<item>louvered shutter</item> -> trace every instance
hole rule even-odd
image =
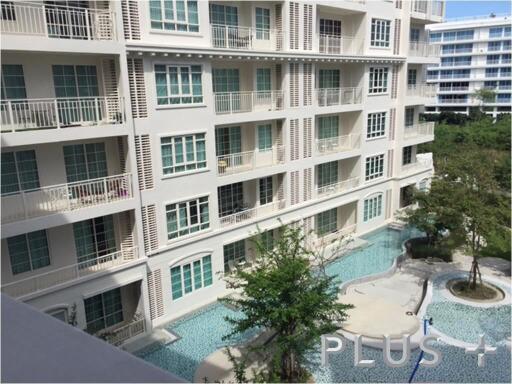
[[[141,135],[139,136],[135,136],[135,146],[136,156],[139,187],[140,190],[151,189],[154,187],[153,178],[152,165],[151,150],[150,135]]]
[[[156,270],[148,272],[147,275],[148,290],[150,315],[151,320],[163,316],[164,312],[163,297],[162,282],[161,269]]]
[[[304,18],[304,32],[303,49],[307,51],[308,50],[312,50],[313,30],[313,5],[309,4],[303,4]]]
[[[400,50],[401,34],[401,20],[399,19],[395,19],[394,24],[394,45],[393,52],[395,55],[399,55]]]
[[[303,156],[304,158],[308,158],[312,156],[312,118],[304,118],[303,121]]]
[[[387,175],[388,173],[388,177],[392,177],[393,175],[394,156],[394,152],[393,149],[389,149],[387,155],[387,159],[385,159],[385,165],[383,166],[386,166],[386,162],[387,162],[388,170]]]
[[[389,114],[389,140],[395,140],[396,120],[396,110],[395,108],[391,108]]]
[[[279,174],[278,177],[278,183],[277,192],[278,200],[280,201],[284,201],[285,199],[285,193],[284,188],[285,190],[284,181],[284,174]]]
[[[303,105],[306,106],[312,105],[312,90],[313,86],[312,81],[312,64],[310,63],[307,63],[303,64]]]
[[[283,31],[282,10],[282,5],[280,4],[276,4],[275,7],[275,21],[277,33],[276,40],[276,51],[280,51],[284,50],[284,36]]]
[[[299,158],[299,120],[297,119],[294,119],[290,120],[290,159],[291,161],[298,160]]]
[[[392,68],[392,80],[391,97],[392,99],[396,99],[397,97],[398,77],[398,67],[397,65],[393,65]]]
[[[290,187],[291,201],[291,205],[299,204],[300,200],[300,195],[299,187],[300,189],[299,178],[299,171],[292,171],[290,174]]]
[[[289,38],[290,38],[289,42],[290,50],[298,50],[299,48],[299,3],[293,2],[289,2]]]
[[[147,117],[147,104],[145,84],[144,78],[143,61],[142,59],[129,58],[127,61],[128,63],[128,71],[130,94],[132,110],[132,116],[135,118],[142,118]]]
[[[143,234],[144,242],[144,247],[146,255],[148,255],[152,252],[158,249],[158,236],[157,229],[156,212],[156,208],[154,204],[150,205],[141,207],[142,213]]]
[[[118,214],[121,241],[120,242],[121,249],[123,252],[123,258],[128,259],[133,259],[135,256],[135,242],[133,229],[134,227],[134,221],[133,212],[129,211],[125,211]]]
[[[396,0],[395,3],[395,7],[398,9],[402,9],[402,0]]]
[[[124,36],[126,40],[140,40],[140,26],[138,4],[138,0],[122,0],[121,3],[123,20]]]
[[[393,190],[389,189],[386,191],[385,202],[385,209],[386,215],[385,213],[385,218],[388,219],[391,217],[391,209],[392,203],[391,205],[392,195],[392,191]]]
[[[303,200],[306,201],[310,200],[312,197],[312,168],[307,168],[303,170],[303,189],[304,187],[303,194]]]
[[[299,63],[289,63],[290,75],[290,107],[299,107]]]
[[[116,63],[114,59],[104,59],[102,62],[103,88],[106,99],[106,112],[108,121],[121,123],[125,118],[122,113],[120,96],[118,86],[118,73]]]

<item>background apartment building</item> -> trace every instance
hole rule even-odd
[[[280,221],[299,225],[309,232],[311,244],[327,244],[343,233],[358,236],[392,221],[396,211],[407,205],[411,187],[426,188],[433,173],[431,154],[417,154],[417,144],[433,140],[433,124],[418,121],[424,105],[435,93],[425,83],[426,65],[437,62],[427,41],[426,24],[443,20],[443,2],[418,1],[329,1],[303,2],[139,1],[135,0],[89,2],[2,2],[2,134],[2,291],[40,309],[120,345],[227,293],[221,275],[241,263],[251,263],[255,256],[251,239],[259,226],[270,246],[279,233]]]
[[[448,111],[468,114],[471,107],[479,107],[481,103],[479,99],[473,96],[475,91],[483,88],[493,90],[495,94],[495,99],[484,102],[486,112],[495,116],[500,113],[511,113],[511,58],[512,50],[511,25],[510,16],[498,16],[492,15],[487,17],[456,20],[429,26],[431,43],[441,48],[441,58],[440,63],[429,67],[427,77],[429,84],[437,84],[437,99],[427,107],[427,112],[439,112]]]

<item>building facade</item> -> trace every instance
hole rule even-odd
[[[407,205],[411,187],[427,188],[433,171],[431,154],[417,154],[417,144],[433,140],[433,123],[420,122],[419,115],[435,91],[425,84],[426,65],[436,63],[435,49],[427,43],[426,24],[442,21],[444,2],[408,1],[310,1],[242,2],[159,0],[144,2],[125,0],[72,4],[68,2],[2,2],[2,292],[119,345],[227,294],[222,276],[237,265],[250,264],[256,255],[251,240],[259,227],[270,245],[279,234],[278,227],[285,223],[303,226],[312,244],[327,244],[344,233],[359,236],[393,221],[396,211]]]
[[[447,111],[468,114],[471,108],[483,106],[486,112],[495,116],[499,113],[511,113],[511,56],[512,52],[511,23],[510,16],[498,16],[492,15],[488,17],[446,22],[429,26],[431,43],[439,47],[441,59],[439,64],[428,68],[427,80],[429,84],[437,84],[437,97],[434,103],[428,105],[427,112],[440,112]],[[475,97],[475,90],[488,89],[494,91],[494,96],[486,101]]]

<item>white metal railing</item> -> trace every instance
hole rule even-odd
[[[278,51],[282,50],[284,45],[283,32],[275,29],[262,29],[238,26],[218,25],[211,25],[211,32],[212,46],[215,48],[221,48],[247,50],[267,50]]]
[[[440,85],[438,92],[453,92],[464,91],[468,91],[469,89],[469,85],[465,85],[467,86],[459,86],[441,87]]]
[[[343,192],[356,188],[360,184],[360,180],[359,176],[355,176],[339,182],[323,186],[317,188],[317,196],[323,196]]]
[[[423,122],[421,123],[416,124],[409,126],[405,126],[404,133],[404,138],[411,138],[419,136],[426,136],[424,135],[432,136],[434,135],[434,131],[435,123],[433,122]]]
[[[443,104],[468,104],[473,102],[474,101],[470,98],[464,98],[458,99],[460,98],[447,99],[443,99],[439,98],[438,101],[438,103]]]
[[[13,34],[43,36],[53,38],[57,38],[87,40],[115,40],[115,36],[114,13],[109,10],[61,6],[39,3],[11,2],[2,2],[1,6],[2,18],[0,31],[5,34]]]
[[[413,41],[409,43],[409,55],[412,56],[431,57],[436,58],[434,57],[439,57],[440,51],[440,46],[431,44],[428,42]]]
[[[419,84],[415,85],[408,85],[407,90],[407,96],[432,98],[436,96],[436,86],[434,85],[428,85],[424,84],[418,85]]]
[[[229,215],[223,216],[219,218],[221,226],[224,227],[240,223],[254,218],[263,216],[280,209],[283,209],[285,206],[285,200],[279,200],[274,202],[256,207],[243,210]]]
[[[124,122],[124,103],[121,97],[85,97],[83,98],[68,98],[34,99],[2,100],[0,106],[1,132],[10,132],[57,128],[98,125],[103,124],[118,124]]]
[[[316,149],[319,154],[325,154],[335,152],[340,152],[347,151],[359,148],[360,144],[360,134],[350,134],[348,135],[344,135],[321,139],[316,139]]]
[[[4,223],[16,221],[61,212],[65,212],[93,206],[103,204],[124,200],[132,198],[132,175],[129,173],[119,175],[44,187],[6,194],[1,195],[2,210],[1,217]]]
[[[491,19],[500,18],[502,17],[507,19],[511,16],[510,15],[506,13],[493,13],[489,14],[481,15],[470,16],[460,17],[448,18],[444,21],[446,22],[461,21],[468,20],[477,20],[491,18]]]
[[[431,169],[433,166],[433,162],[432,153],[423,153],[425,154],[420,154],[416,155],[415,160],[415,161],[409,164],[403,165],[402,166],[402,171],[407,173],[414,172],[418,172],[422,170],[424,170]]]
[[[1,291],[13,297],[20,297],[28,294],[46,289],[69,281],[75,280],[94,273],[118,266],[139,258],[137,247],[128,248],[105,255],[94,255],[89,260],[63,267],[44,273],[3,285]]]
[[[242,113],[256,111],[269,111],[282,110],[284,107],[284,95],[282,90],[274,90],[272,91],[254,91],[232,92],[215,93],[215,109],[217,114]]]
[[[319,52],[327,54],[362,54],[364,49],[364,39],[351,36],[319,35]]]
[[[324,235],[320,235],[315,232],[313,235],[313,241],[312,245],[320,247],[324,246],[324,247],[336,242],[340,237],[348,235],[354,232],[356,228],[356,224],[349,224],[339,229],[334,232],[325,234]]]
[[[412,0],[411,3],[411,12],[416,13],[422,14],[422,17],[427,18],[435,17],[439,18],[443,16],[443,1],[437,0]]]
[[[316,89],[317,100],[318,106],[331,106],[335,105],[356,104],[361,103],[362,99],[362,88],[356,87],[348,87],[344,88],[324,88]]]
[[[217,156],[217,166],[219,175],[227,175],[246,171],[261,167],[268,166],[284,162],[284,146],[280,145],[281,146],[273,146],[270,150],[262,151],[256,150],[230,154],[227,155]]]
[[[96,336],[103,338],[109,343],[115,346],[121,345],[131,338],[145,332],[145,322],[143,314],[139,313],[135,313],[132,320],[125,322],[121,323],[121,325],[114,326],[111,328],[99,331]]]

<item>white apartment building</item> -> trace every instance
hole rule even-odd
[[[448,111],[469,114],[471,107],[480,107],[482,102],[474,96],[475,91],[483,88],[493,90],[495,94],[495,100],[483,101],[486,112],[495,116],[499,113],[511,113],[511,56],[512,52],[511,23],[510,15],[506,16],[491,15],[484,17],[455,20],[429,26],[430,34],[430,42],[441,48],[440,63],[429,67],[427,76],[428,84],[437,84],[437,97],[434,103],[428,105],[427,112],[439,112]]]
[[[426,24],[441,22],[445,3],[436,1],[242,1],[125,0],[89,2],[61,1],[1,2],[2,86],[1,114],[2,170],[2,292],[119,345],[227,294],[222,275],[238,264],[251,263],[255,255],[251,239],[260,227],[271,244],[283,222],[303,226],[314,244],[326,244],[342,234],[361,235],[393,221],[396,211],[407,205],[411,187],[426,188],[433,173],[432,154],[417,154],[417,144],[433,140],[434,124],[419,121],[419,114],[436,94],[425,82],[426,66],[437,62],[435,47],[428,45]]]

